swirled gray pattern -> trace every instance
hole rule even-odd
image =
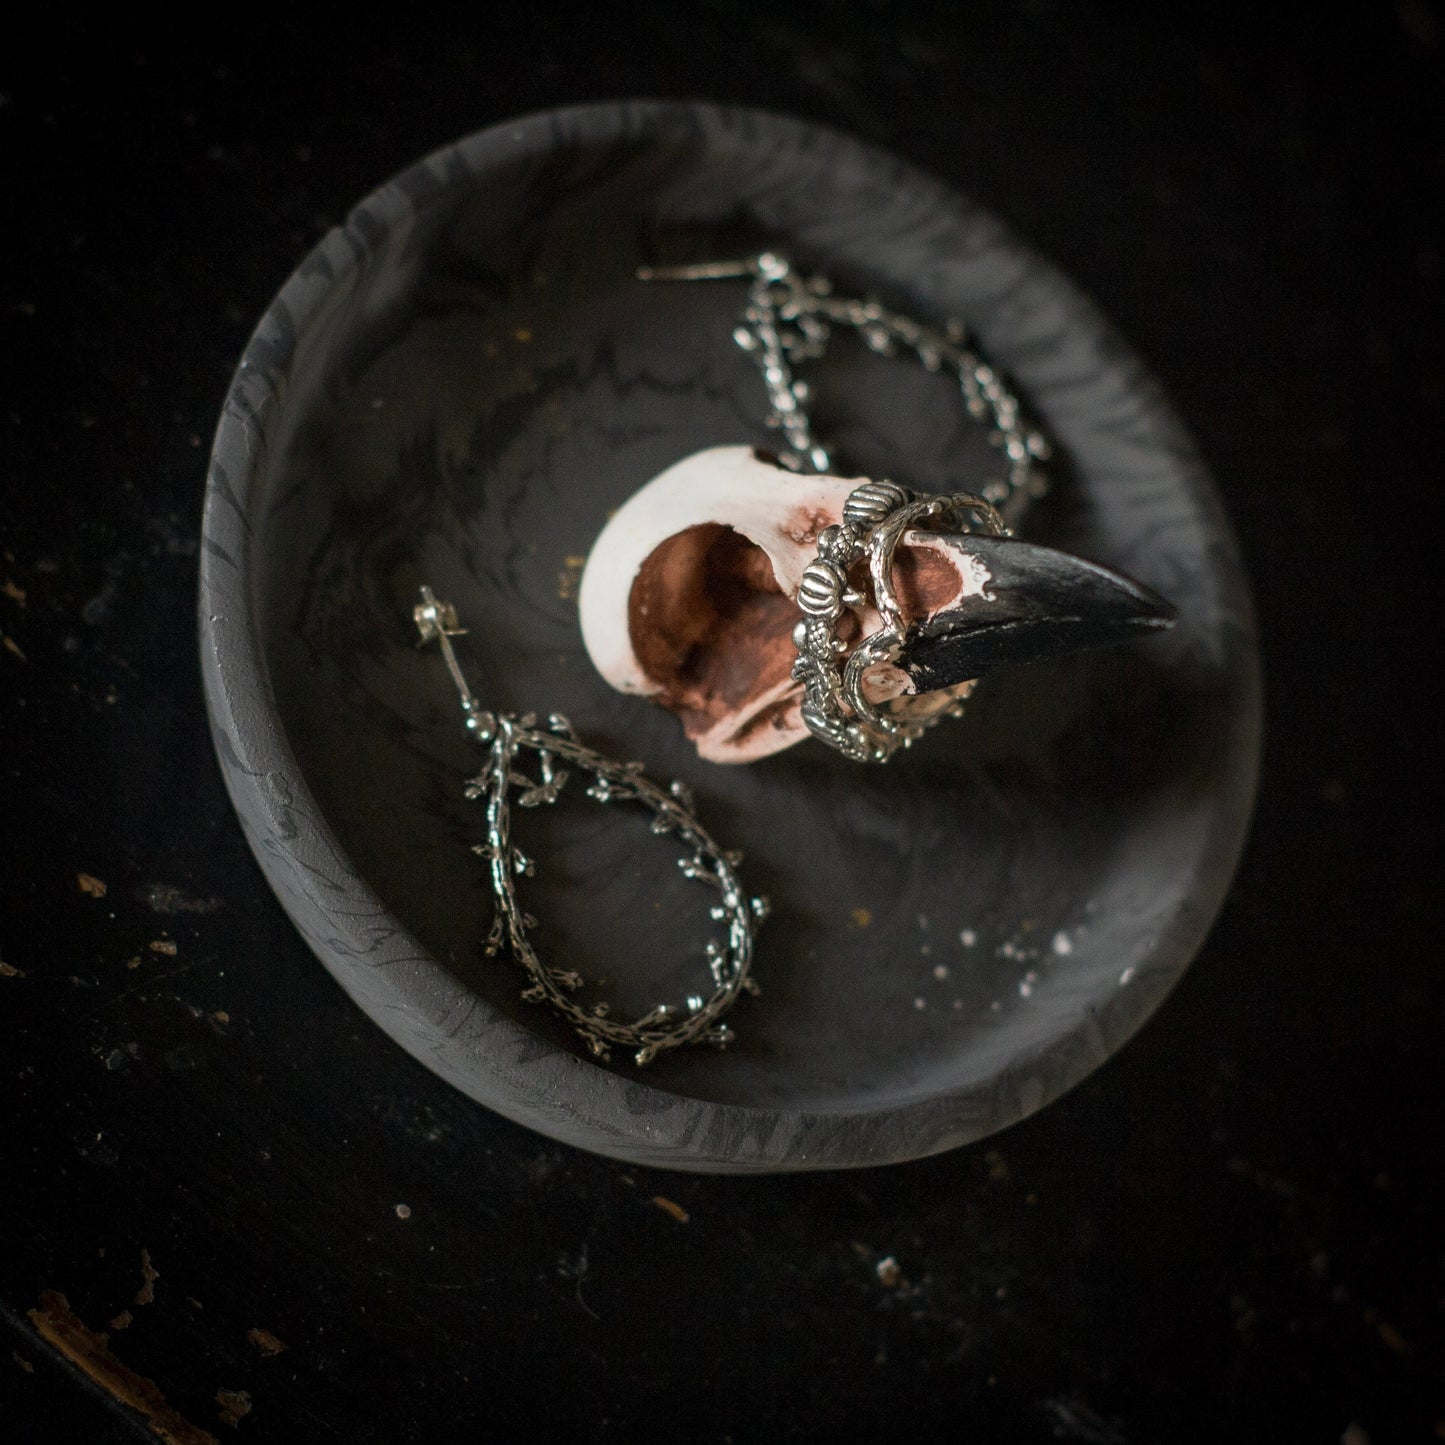
[[[704,1170],[758,1171],[863,1165],[919,1156],[977,1139],[1038,1109],[1106,1059],[1154,1009],[1191,959],[1227,889],[1248,822],[1259,749],[1259,685],[1251,610],[1231,535],[1195,449],[1149,375],[1086,299],[990,216],[900,161],[834,133],[774,115],[688,104],[627,103],[545,114],[477,134],[428,158],[372,195],[306,259],[261,320],[226,399],[209,472],[200,603],[203,667],[216,748],[240,820],[269,881],[317,955],[364,1011],[426,1066],[484,1104],[557,1139],[632,1160]],[[767,441],[756,374],[729,340],[739,296],[726,286],[653,288],[632,279],[638,262],[740,254],[765,244],[923,318],[961,318],[1042,419],[1061,455],[1029,536],[1128,572],[1175,602],[1181,622],[1168,638],[988,680],[963,719],[882,770],[861,769],[811,742],[746,769],[701,764],[669,715],[609,691],[588,665],[576,621],[575,569],[611,509],[667,464],[706,444]],[[774,900],[754,969],[764,994],[738,1006],[733,1049],[664,1058],[643,1074],[586,1060],[562,1024],[519,1000],[517,970],[480,957],[490,905],[462,780],[477,768],[439,664],[412,647],[410,605],[422,579],[455,603],[468,626],[466,664],[487,706],[566,712],[589,743],[691,786],[711,830],[746,853],[747,886]],[[705,935],[668,852],[630,819],[582,803],[522,842],[542,860],[533,900],[544,947],[623,999],[686,993]],[[842,345],[813,371],[818,429],[855,469],[925,490],[976,489],[994,460],[943,380]]]

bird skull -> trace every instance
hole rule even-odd
[[[778,752],[810,736],[800,712],[802,688],[793,678],[795,625],[816,600],[818,540],[825,528],[839,523],[860,479],[793,473],[747,445],[704,449],[677,463],[643,486],[608,521],[589,554],[578,597],[586,651],[605,680],[620,691],[648,697],[678,716],[701,757],[715,762],[744,763]],[[894,557],[893,578],[901,610],[909,621],[927,621],[981,590],[987,579],[948,535],[909,532]],[[884,662],[865,675],[865,691],[874,703],[892,699],[921,718],[951,707],[973,685],[966,681],[917,696],[904,673]],[[849,647],[881,624],[859,587],[839,621],[839,641]]]

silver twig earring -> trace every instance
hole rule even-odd
[[[796,363],[823,357],[835,328],[854,331],[872,351],[889,356],[910,352],[928,372],[947,372],[956,377],[967,412],[974,420],[991,425],[993,442],[1004,455],[1004,474],[980,487],[983,499],[1001,511],[1004,523],[1012,526],[1030,501],[1045,494],[1048,482],[1037,465],[1051,453],[1043,432],[1026,424],[1019,402],[997,371],[973,349],[962,326],[955,322],[939,329],[887,308],[875,300],[837,296],[828,277],[802,275],[785,256],[769,251],[744,259],[671,266],[642,266],[636,274],[641,281],[746,279],[750,282],[743,319],[732,335],[737,345],[755,360],[771,402],[766,424],[781,431],[788,445],[779,453],[778,462],[796,472],[828,473],[833,461],[828,449],[814,437],[808,411],[811,388],[795,374]]]
[[[468,733],[488,751],[483,770],[466,785],[466,798],[485,803],[486,841],[473,849],[487,864],[497,912],[484,951],[494,957],[506,944],[531,980],[521,995],[527,1002],[546,1003],[564,1017],[598,1059],[606,1060],[614,1046],[629,1050],[636,1064],[645,1065],[662,1052],[695,1042],[724,1047],[734,1035],[722,1018],[742,992],[757,994],[758,987],[750,975],[756,925],[767,915],[766,899],[747,896],[736,871],[742,855],[722,850],[696,818],[689,790],[678,781],[665,790],[644,777],[642,763],[619,763],[581,744],[566,717],[553,713],[540,725],[535,714],[494,713],[483,708],[470,690],[451,640],[463,634],[454,608],[424,586],[413,614],[422,644],[437,641],[459,695]],[[538,921],[521,906],[516,879],[533,875],[536,865],[511,839],[511,805],[528,808],[556,803],[572,769],[591,778],[585,794],[599,803],[636,802],[651,812],[653,833],[675,835],[684,847],[678,862],[685,876],[718,890],[711,917],[724,926],[724,941],[710,940],[706,952],[711,979],[708,991],[688,997],[682,1007],[661,1003],[631,1023],[614,1020],[605,1001],[584,1006],[576,999],[585,981],[575,970],[550,967],[539,958],[528,936]],[[525,752],[535,755],[536,774],[525,772],[520,759]]]

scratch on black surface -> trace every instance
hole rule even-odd
[[[92,1021],[100,1015],[126,999],[147,989],[154,989],[167,980],[188,972],[195,968],[201,960],[191,960],[186,963],[159,975],[144,978],[82,1016],[82,1022]]]
[[[592,1319],[600,1321],[601,1317],[588,1303],[582,1293],[582,1287],[590,1272],[588,1245],[584,1240],[575,1256],[561,1255],[558,1262],[558,1271],[563,1277],[573,1279],[575,1283],[574,1295],[578,1304]]]
[[[112,1353],[104,1336],[93,1331],[71,1311],[65,1295],[53,1290],[41,1290],[38,1307],[27,1313],[39,1336],[113,1399],[144,1416],[151,1431],[168,1445],[217,1445],[216,1437],[190,1423],[172,1407],[154,1381],[131,1370]]]

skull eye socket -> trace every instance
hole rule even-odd
[[[660,542],[639,567],[627,600],[630,642],[639,667],[656,689],[654,700],[676,714],[703,756],[722,761],[766,754],[794,739],[790,734],[801,728],[799,690],[792,680],[792,667],[797,655],[791,633],[801,614],[796,602],[784,594],[765,550],[725,523],[709,522],[692,525]],[[922,616],[958,594],[959,574],[942,556],[905,546],[897,554],[895,582],[906,617]],[[906,680],[884,668],[870,688],[882,699],[902,691]],[[860,631],[857,617],[846,612],[837,623],[840,640],[854,642]],[[852,583],[867,585],[862,569]]]
[[[750,706],[789,682],[796,653],[790,635],[799,615],[795,604],[783,593],[764,550],[724,523],[701,523],[671,536],[654,549],[638,570],[629,595],[628,620],[632,648],[645,674],[661,690],[655,699],[681,716],[688,736],[697,739],[724,719],[752,711]]]

